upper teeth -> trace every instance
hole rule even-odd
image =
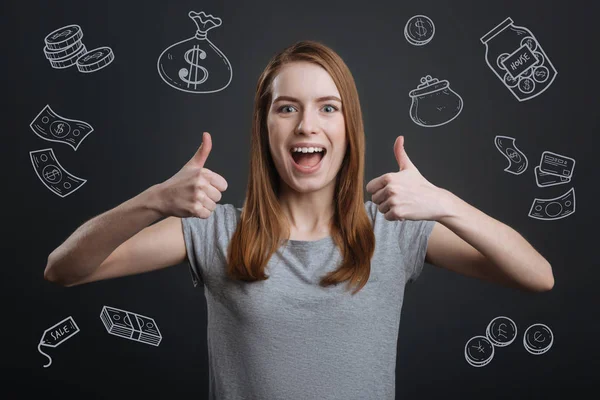
[[[323,148],[311,147],[297,147],[292,149],[292,152],[301,152],[305,153],[309,152],[311,153],[316,152],[320,152],[324,150]]]

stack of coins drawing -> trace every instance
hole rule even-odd
[[[58,69],[64,69],[76,65],[78,70],[83,73],[88,73],[100,70],[110,64],[114,59],[114,55],[111,48],[107,47],[101,47],[88,51],[82,41],[83,35],[83,31],[79,25],[69,25],[60,28],[52,32],[45,37],[45,42],[44,53],[53,68]]]

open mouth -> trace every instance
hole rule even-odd
[[[324,157],[326,153],[326,148],[321,151],[316,151],[311,153],[309,152],[305,153],[301,152],[294,152],[290,150],[291,155],[295,163],[301,167],[306,168],[311,168],[317,165]]]

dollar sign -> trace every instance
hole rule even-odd
[[[415,24],[415,25],[417,29],[417,32],[416,32],[419,37],[422,37],[427,34],[427,30],[422,20],[420,19],[419,18]]]
[[[206,59],[206,52],[200,49],[196,44],[192,49],[188,50],[184,55],[184,59],[189,65],[189,70],[185,68],[180,69],[179,74],[180,79],[189,85],[196,85],[201,84],[207,80],[208,76],[208,70],[202,66],[198,64],[198,59]],[[198,80],[198,71],[201,70],[201,76]]]
[[[52,36],[52,39],[55,40],[60,37],[65,36],[66,36],[70,35],[71,31],[72,30],[68,29],[57,33]]]
[[[535,76],[536,76],[540,79],[545,79],[546,77],[546,72],[543,70],[539,70],[535,72]]]
[[[529,81],[525,81],[524,83],[524,87],[527,91],[528,90],[530,89],[530,85]]]
[[[50,172],[46,172],[45,174],[45,178],[50,181],[54,181],[56,178],[60,173],[58,170],[54,169]]]
[[[62,134],[64,129],[63,130],[64,124],[65,123],[59,123],[56,129],[56,134]]]
[[[87,55],[83,60],[85,62],[86,62],[90,60],[95,58],[97,59],[101,57],[102,53],[103,52],[96,52],[91,55]]]

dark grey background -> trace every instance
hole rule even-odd
[[[273,53],[301,39],[319,40],[337,50],[353,72],[363,106],[367,143],[366,182],[397,167],[392,147],[397,135],[404,134],[408,155],[428,180],[449,190],[487,214],[515,228],[552,263],[556,284],[552,291],[541,294],[526,293],[471,279],[426,265],[420,279],[407,289],[399,335],[396,388],[398,399],[435,398],[568,398],[597,384],[599,353],[597,223],[598,86],[596,57],[598,16],[586,2],[516,1],[435,1],[410,2],[244,1],[94,1],[14,1],[2,6],[3,135],[2,152],[4,229],[2,274],[3,292],[3,393],[17,399],[39,387],[46,398],[57,393],[63,398],[204,398],[208,392],[208,364],[206,340],[206,306],[202,289],[194,289],[186,266],[66,289],[42,280],[47,255],[82,223],[172,176],[197,151],[203,130],[212,133],[213,149],[206,166],[224,176],[230,184],[221,202],[241,206],[246,189],[252,104],[257,78]],[[486,65],[480,37],[508,17],[532,31],[559,73],[547,92],[520,104]],[[208,38],[227,56],[233,67],[233,82],[223,91],[211,94],[187,94],[164,84],[156,71],[157,58],[165,48],[196,33],[188,11],[203,11],[223,19],[223,25],[210,31]],[[114,49],[115,61],[103,70],[89,74],[51,68],[42,51],[46,34],[67,24],[80,24],[88,49],[106,45]],[[411,102],[408,94],[425,74],[450,81],[450,87],[464,98],[464,110],[452,123],[436,128],[421,128],[408,115]],[[107,334],[98,316],[104,304],[154,317],[164,337],[159,348]],[[470,367],[463,354],[467,339],[484,334],[488,322],[500,314],[512,318],[520,330],[516,341],[506,348],[498,349],[492,362],[483,368]],[[29,129],[30,122],[47,103],[61,116],[88,121],[95,129],[75,152],[67,145],[42,140]],[[63,199],[46,189],[33,171],[28,152],[50,146],[66,170],[87,180],[87,184]],[[537,188],[532,170],[545,149],[575,158],[576,165],[571,185]],[[527,216],[533,198],[559,196],[575,186],[577,207],[575,214],[557,221],[539,221]],[[44,330],[71,315],[81,331],[58,347],[45,349],[53,361],[51,367],[36,349]],[[434,40],[422,48],[409,45],[402,34],[406,21],[415,14],[426,14],[436,23]],[[495,135],[511,136],[529,160],[528,171],[518,176],[503,172],[508,162],[494,146]],[[555,341],[549,352],[535,357],[522,348],[522,335],[527,326],[539,322],[551,327]]]

